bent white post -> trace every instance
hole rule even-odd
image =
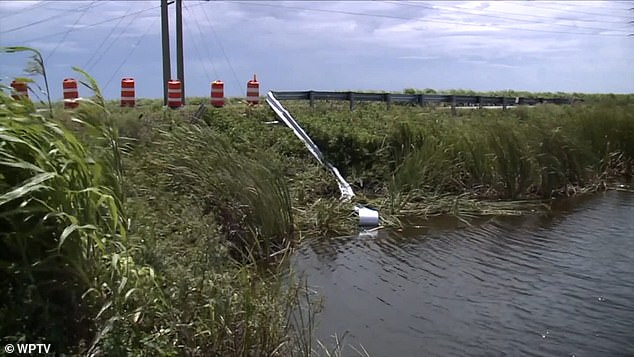
[[[266,101],[278,116],[288,127],[292,129],[296,136],[303,142],[314,157],[335,176],[341,193],[341,199],[348,203],[355,195],[350,185],[339,172],[338,169],[324,159],[323,155],[317,146],[285,108],[279,102],[274,96],[272,92],[268,92]],[[364,227],[371,226],[377,226],[379,223],[379,215],[378,211],[368,208],[356,205],[355,210],[359,216],[359,225]]]

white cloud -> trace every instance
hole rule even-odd
[[[42,1],[2,1],[0,4],[0,11],[2,12],[15,13],[20,11],[27,10],[33,7]]]
[[[441,58],[437,56],[424,56],[426,55],[416,56],[410,55],[408,56],[403,56],[397,57],[397,59],[410,60],[419,60],[423,61],[430,60],[435,60]]]

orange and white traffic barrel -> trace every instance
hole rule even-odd
[[[256,78],[256,76],[254,73],[253,79],[248,81],[247,86],[246,99],[248,103],[253,104],[258,104],[259,102],[259,83]]]
[[[182,97],[181,84],[180,80],[169,80],[168,83],[168,106],[171,108],[178,108],[182,106]]]
[[[63,88],[64,108],[69,109],[76,108],[80,104],[76,100],[79,96],[77,84],[76,80],[72,78],[67,78],[63,80]]]
[[[121,83],[121,107],[135,107],[135,82],[133,78],[122,78]]]
[[[224,84],[221,80],[216,80],[211,83],[211,96],[210,103],[215,107],[223,107],[224,105]]]
[[[26,82],[19,81],[14,79],[11,83],[11,87],[14,89],[15,93],[16,94],[12,94],[12,98],[16,100],[27,99],[28,99],[28,88]]]

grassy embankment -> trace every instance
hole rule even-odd
[[[158,101],[140,101],[137,109],[118,108],[115,103],[105,103],[96,91],[95,102],[65,113],[57,103],[53,118],[36,114],[32,105],[1,96],[2,146],[0,267],[3,287],[0,334],[6,342],[19,340],[51,342],[58,351],[101,351],[108,354],[309,355],[311,321],[293,313],[300,302],[312,299],[294,279],[282,276],[288,247],[306,235],[321,236],[350,233],[356,229],[351,203],[339,203],[337,186],[286,127],[264,123],[276,119],[268,106],[249,107],[237,100],[220,109],[210,108],[202,118],[194,120],[195,104],[176,111],[163,109]],[[503,111],[468,111],[456,117],[429,107],[394,106],[389,110],[379,103],[363,104],[350,113],[345,103],[319,103],[314,110],[304,103],[285,103],[330,160],[343,172],[358,193],[356,200],[379,208],[386,224],[398,224],[398,218],[410,214],[514,214],[546,208],[552,197],[602,189],[610,179],[631,179],[634,150],[634,119],[630,97],[596,97],[576,106],[544,106]]]
[[[246,156],[233,149],[225,137],[171,122],[169,112],[161,123],[149,123],[136,115],[142,111],[110,113],[94,82],[87,76],[82,80],[96,93],[92,100],[84,100],[78,109],[65,113],[57,103],[53,111],[39,114],[31,101],[13,100],[4,85],[0,89],[0,213],[0,317],[0,334],[3,343],[50,343],[55,353],[102,355],[215,355],[219,356],[310,355],[314,299],[296,277],[283,274],[286,254],[282,248],[293,240],[294,229],[287,185],[273,166],[265,165],[267,154]],[[135,135],[149,140],[133,142],[118,135],[122,127],[138,128]],[[41,56],[35,51],[35,65],[42,66]],[[209,201],[202,206],[201,191]],[[124,124],[134,115],[135,123]]]
[[[546,209],[550,200],[556,197],[605,188],[610,179],[631,180],[634,133],[631,101],[626,97],[595,96],[587,98],[588,103],[571,106],[546,105],[533,108],[517,108],[507,111],[468,111],[454,117],[444,111],[412,106],[395,106],[388,110],[380,103],[364,103],[352,112],[348,112],[346,103],[321,103],[311,110],[306,103],[290,102],[285,104],[325,154],[352,184],[358,196],[356,200],[380,209],[386,224],[398,224],[398,218],[408,214],[424,215],[447,214],[518,214],[539,209]],[[239,102],[220,109],[211,108],[204,118],[204,129],[228,137],[238,151],[247,156],[254,152],[271,154],[270,166],[280,168],[287,179],[293,204],[296,230],[310,234],[344,234],[354,230],[354,218],[351,214],[351,205],[339,203],[336,183],[317,164],[297,138],[285,126],[265,124],[277,118],[266,105],[249,109]],[[139,129],[127,128],[131,135]],[[158,119],[149,119],[154,126]]]

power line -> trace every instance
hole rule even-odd
[[[103,86],[104,90],[105,91],[115,76],[124,64],[125,64],[135,51],[143,39],[149,32],[150,30],[156,22],[156,20],[160,17],[154,17],[153,21],[150,24],[146,29],[142,36],[140,36],[138,40],[124,59],[120,64],[115,70],[112,75],[106,83],[104,87]]]
[[[57,14],[52,16],[39,20],[26,24],[7,30],[3,30],[2,33],[4,34],[16,31],[33,26],[39,24],[52,20],[59,19],[61,15]],[[84,11],[93,6],[94,2],[89,5],[88,6],[83,8],[77,9],[77,11]]]
[[[237,3],[250,6],[260,6],[278,8],[328,13],[333,13],[357,16],[373,17],[424,22],[441,23],[445,24],[471,26],[482,27],[490,27],[489,25],[442,20],[425,18],[423,19],[391,15],[375,14],[364,13],[349,11],[308,8],[295,6],[277,5],[252,2],[234,1],[231,3]],[[616,37],[623,37],[624,35],[611,34],[591,33],[570,32],[519,28],[510,28],[499,25],[496,26],[500,28],[522,31],[545,33],[554,33],[574,35],[591,36]]]
[[[111,30],[108,34],[102,41],[95,52],[94,50],[90,58],[88,59],[83,67],[84,69],[88,70],[88,66],[93,60],[101,50],[104,45],[110,38],[114,32],[123,21],[125,17],[121,17],[117,23]],[[128,8],[127,12],[126,10],[126,15],[129,13],[131,8]]]
[[[20,10],[17,12],[11,14],[3,15],[3,19],[5,19],[5,20],[10,17],[17,15],[22,15],[26,12],[31,11],[35,9],[39,8],[47,4],[46,3],[45,1],[38,2],[40,3],[35,4],[28,8]]]
[[[108,23],[121,18],[133,16],[152,10],[154,10],[160,7],[160,5],[154,6],[146,9],[134,12],[127,15],[119,16],[108,19],[101,21],[88,25],[82,26],[82,30],[83,29],[94,27],[103,24]],[[61,31],[55,33],[49,34],[24,41],[25,42],[29,42],[36,41],[56,36],[64,33],[67,31]]]
[[[595,12],[588,12],[576,10],[566,9],[557,8],[545,6],[534,6],[532,2],[530,6],[522,4],[518,4],[518,5],[531,8],[532,9],[547,9],[570,13],[570,12],[575,13],[591,15],[595,16],[599,16],[615,18],[619,18],[619,17],[624,19],[625,17],[613,15],[614,14],[606,14]],[[615,3],[619,1],[609,1]]]
[[[199,49],[199,48],[195,41],[195,37],[189,27],[185,27],[185,29],[188,33],[191,39],[192,46],[196,53],[198,57],[197,58],[201,59],[201,61],[203,65],[203,70],[208,81],[211,81],[211,77],[210,77],[208,69],[207,62]],[[217,79],[217,73],[214,67],[214,75],[215,73]]]
[[[92,1],[88,7],[84,8],[81,14],[73,24],[65,33],[62,39],[60,40],[52,51],[46,58],[47,59],[51,58],[56,51],[59,47],[65,40],[70,33],[71,32],[75,29],[75,27],[81,19],[86,13],[88,9],[94,5],[95,5],[96,1]]]
[[[223,55],[231,71],[237,86],[238,94],[240,91],[240,81],[239,81],[235,71],[225,51],[221,41],[212,24],[205,10],[205,6],[202,9],[206,19],[209,25]]]
[[[396,4],[400,6],[405,6],[435,10],[441,10],[462,13],[475,16],[494,18],[505,20],[511,20],[521,22],[525,24],[545,24],[543,22],[521,19],[516,19],[503,16],[497,16],[493,14],[507,14],[526,17],[553,20],[551,17],[534,15],[528,15],[502,11],[495,11],[487,10],[486,13],[476,13],[453,7],[454,8],[443,8],[426,5],[415,5],[408,2],[400,1],[387,1],[387,3]],[[565,27],[577,29],[607,31],[615,31],[612,29],[600,28],[561,24],[547,24],[553,26]],[[566,19],[570,21],[581,21],[588,22],[588,20],[578,19]],[[608,23],[621,24],[623,22],[610,22]],[[589,20],[593,22],[598,22],[596,21]]]
[[[201,40],[201,42],[206,50],[208,55],[209,62],[211,62],[212,69],[216,79],[220,78],[216,69],[210,52],[208,47],[204,45],[204,39],[202,36],[203,32],[195,16],[194,17],[192,13],[191,19],[192,18],[195,24],[198,28]],[[195,50],[199,57],[199,58],[203,59],[203,63],[204,69],[206,73],[208,81],[212,81],[209,75],[209,71],[207,71],[207,62],[204,58],[195,41],[195,37],[192,30],[186,25],[186,29],[189,33],[192,39],[192,44]],[[185,7],[186,11],[191,12],[188,6],[186,4]]]
[[[125,34],[128,28],[135,22],[136,18],[132,17],[131,16],[130,20],[123,29],[122,31],[117,34],[117,35],[109,44],[99,57],[91,64],[90,69],[94,68],[105,56],[115,43],[117,43],[121,37]]]

